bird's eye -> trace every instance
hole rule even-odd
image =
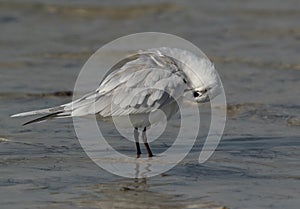
[[[209,89],[204,89],[200,91],[195,91],[194,90],[193,95],[195,98],[201,96],[209,91],[207,90]]]
[[[194,90],[193,95],[194,97],[198,97],[200,95],[199,92],[195,91]]]

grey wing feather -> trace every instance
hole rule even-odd
[[[112,94],[110,98],[113,105],[109,108],[106,107],[103,111],[99,111],[99,114],[105,117],[108,116],[118,116],[130,114],[145,113],[153,111],[161,107],[162,106],[172,102],[182,96],[184,91],[187,87],[185,80],[185,74],[176,66],[171,58],[160,56],[150,53],[148,54],[141,54],[139,58],[126,64],[120,68],[120,70],[112,73],[102,84],[98,89],[98,92],[108,93]],[[110,82],[119,83],[112,90],[110,87]]]
[[[91,114],[99,114],[104,117],[111,116],[118,116],[141,113],[148,113],[174,101],[176,99],[183,95],[184,91],[187,87],[185,80],[186,76],[177,66],[172,58],[164,56],[160,54],[148,53],[141,53],[133,56],[134,58],[130,57],[110,73],[101,83],[99,87],[96,91],[86,95],[81,98],[67,104],[51,108],[17,114],[11,117],[17,117],[41,114],[48,114],[52,117],[64,117],[81,116]]]

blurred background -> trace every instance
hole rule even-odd
[[[99,1],[67,0],[63,1],[21,0],[1,1],[0,6],[0,147],[0,198],[1,208],[198,208],[298,208],[299,204],[300,169],[299,165],[300,109],[299,81],[300,77],[300,2],[296,0],[255,0],[251,1],[235,0],[219,1],[215,0],[193,1],[120,1]],[[71,95],[78,73],[85,62],[99,47],[119,37],[133,33],[154,31],[174,34],[190,41],[203,50],[215,64],[225,87],[228,104],[228,118],[223,139],[213,157],[206,164],[198,165],[197,158],[199,153],[194,151],[183,162],[167,173],[153,178],[138,180],[126,179],[112,175],[98,167],[85,155],[76,138],[72,125],[72,121],[68,119],[22,127],[23,119],[10,119],[9,115],[23,111],[48,107],[68,102],[72,99]],[[161,141],[153,149],[164,146]],[[126,146],[131,153],[135,147]]]

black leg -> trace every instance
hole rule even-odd
[[[146,148],[146,149],[148,153],[148,157],[153,157],[152,151],[151,150],[147,141],[146,132],[146,127],[145,127],[142,133],[142,139]]]
[[[134,131],[134,135],[136,147],[137,153],[137,158],[139,158],[141,154],[141,151],[139,141],[139,137],[138,128],[135,128]]]

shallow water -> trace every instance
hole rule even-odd
[[[1,85],[0,94],[0,156],[0,198],[1,208],[201,208],[298,208],[299,204],[300,171],[299,167],[300,107],[299,90],[300,68],[299,56],[300,50],[300,4],[297,0],[279,1],[206,1],[137,1],[104,1],[54,1],[50,2],[28,0],[24,1],[0,1],[0,81]],[[77,139],[70,119],[65,119],[27,126],[20,125],[27,119],[10,119],[9,115],[19,112],[62,104],[71,100],[69,92],[73,90],[77,75],[88,57],[102,45],[123,35],[145,31],[159,31],[178,35],[192,42],[199,47],[214,61],[225,87],[228,104],[228,117],[223,138],[212,158],[204,164],[198,164],[198,157],[207,124],[203,123],[203,129],[195,146],[187,158],[170,171],[155,177],[137,180],[118,177],[101,169],[86,156]],[[112,144],[121,152],[131,155],[135,152],[134,147],[115,132],[111,131]],[[152,144],[153,151],[157,153],[163,150],[172,143],[172,132],[176,126],[172,126],[168,132]],[[205,116],[210,110],[204,105],[201,110]]]

